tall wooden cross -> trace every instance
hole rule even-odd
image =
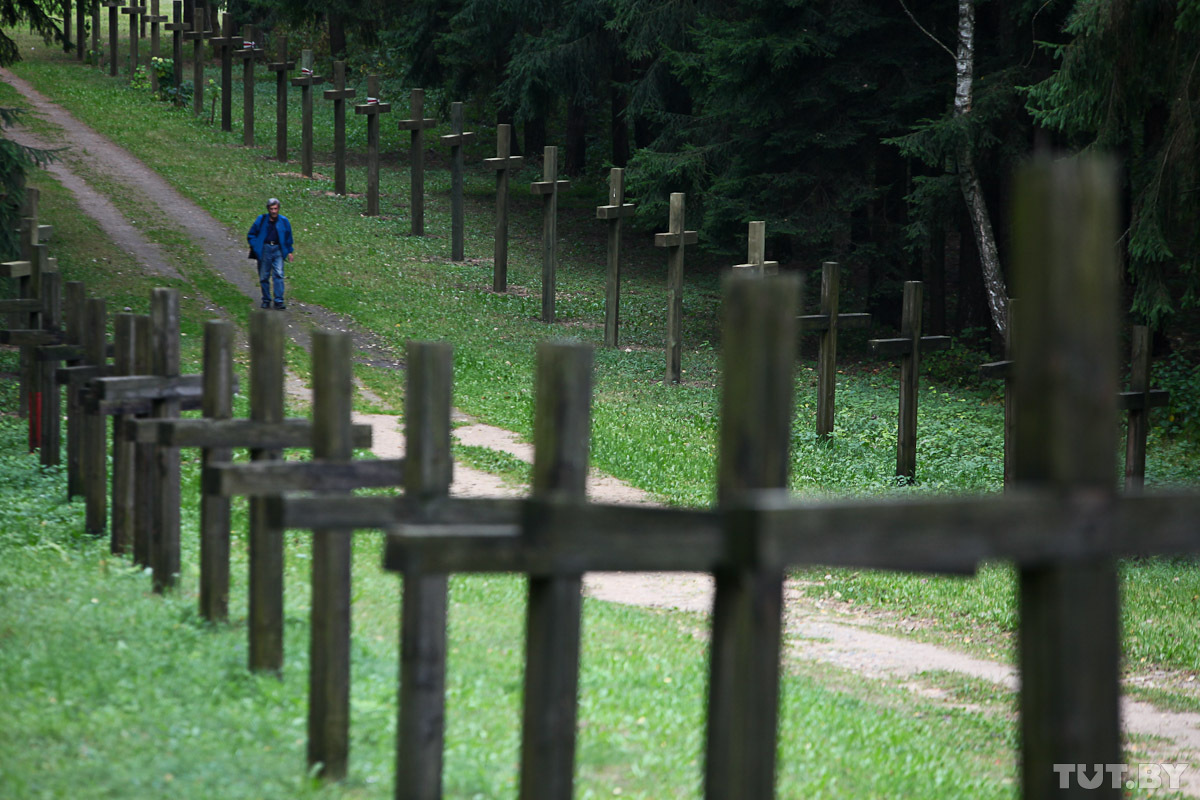
[[[256,30],[253,26],[247,25],[243,27],[243,37],[242,48],[236,52],[235,56],[243,59],[243,146],[254,147],[254,111],[255,63],[256,57],[265,51],[255,40]]]
[[[119,28],[119,11],[124,5],[124,0],[105,0],[102,5],[108,9],[109,55],[109,75],[116,78],[118,74],[119,50],[118,40]]]
[[[103,535],[107,525],[107,490],[108,460],[106,420],[102,415],[89,411],[83,418],[81,446],[81,471],[85,504],[85,528],[88,534],[95,536]],[[88,298],[85,304],[83,342],[85,353],[85,364],[105,369],[107,362],[105,350],[106,302],[104,298]]]
[[[840,278],[839,265],[834,262],[825,262],[822,266],[822,275],[820,299],[820,314],[799,316],[801,333],[819,332],[818,366],[817,433],[819,437],[826,438],[832,434],[834,427],[835,410],[837,337],[839,328],[867,327],[872,319],[868,313],[839,313]]]
[[[221,98],[221,130],[228,132],[232,131],[232,61],[234,51],[240,49],[242,44],[242,38],[234,35],[234,24],[232,15],[225,12],[222,16],[222,23],[220,35],[210,39],[211,44],[219,50],[221,65],[221,86],[220,90]]]
[[[160,0],[150,0],[150,14],[143,16],[143,20],[150,23],[150,58],[151,67],[148,71],[150,77],[151,91],[157,95],[160,91],[158,71],[154,66],[154,62],[160,55],[160,24],[167,22],[167,16],[160,14]]]
[[[346,65],[344,61],[334,61],[333,66],[333,89],[324,90],[324,98],[334,102],[334,145],[335,167],[335,194],[342,195],[346,194],[346,176],[345,101],[356,96],[356,90],[345,86],[345,69]]]
[[[769,261],[765,260],[766,226],[765,221],[750,221],[748,225],[748,254],[747,263],[736,265],[733,268],[735,272],[744,272],[753,277],[760,277],[777,274],[779,265],[777,261]]]
[[[695,244],[698,240],[697,231],[685,231],[685,193],[671,193],[670,198],[668,232],[655,234],[654,246],[667,248],[667,330],[665,383],[679,383],[681,376],[683,293],[684,255],[686,245]]]
[[[463,192],[464,146],[474,140],[476,134],[472,132],[464,132],[463,105],[460,101],[451,104],[451,134],[441,136],[441,142],[451,148],[451,177],[452,181],[451,202],[451,261],[464,261],[464,201]]]
[[[437,125],[437,119],[424,117],[424,90],[420,88],[411,90],[410,99],[410,118],[398,121],[398,126],[401,131],[410,130],[410,158],[411,180],[410,211],[412,236],[424,236],[424,131]]]
[[[916,479],[916,442],[920,355],[922,351],[933,351],[950,349],[952,339],[947,336],[921,336],[922,307],[922,282],[909,280],[904,286],[900,338],[870,340],[875,355],[890,359],[899,356],[901,360],[897,457],[896,475],[910,482]]]
[[[509,172],[515,169],[520,169],[523,164],[523,156],[511,156],[511,125],[502,123],[497,126],[497,154],[495,158],[485,159],[484,163],[496,172],[496,203],[494,241],[493,291],[499,293],[507,292],[509,186]]]
[[[184,33],[190,31],[191,25],[183,21],[183,5],[182,0],[172,0],[172,22],[162,26],[172,33],[173,87],[177,93],[181,90],[183,79],[183,52],[182,45]],[[176,102],[180,102],[180,98],[176,95]]]
[[[142,5],[131,5],[121,9],[121,13],[129,16],[129,75],[131,82],[135,79],[136,73],[139,66],[139,43],[138,28],[139,22],[146,12],[146,7]]]
[[[299,76],[291,78],[291,85],[301,87],[302,105],[302,116],[301,173],[306,177],[313,177],[313,120],[312,87],[322,84],[325,79],[314,74],[314,65],[312,50],[306,49],[302,51]]]
[[[100,28],[101,30],[100,0],[91,0],[91,55],[93,59],[93,66],[100,68],[102,64],[100,45]]]
[[[198,1],[193,3],[192,18],[192,29],[184,34],[183,39],[192,42],[193,90],[193,116],[199,117],[203,114],[204,91],[204,72],[205,40],[210,38],[206,25],[205,18],[206,8],[203,3]]]
[[[391,104],[380,102],[379,80],[377,75],[368,75],[367,103],[354,106],[356,114],[367,116],[367,139],[368,143],[367,176],[367,199],[366,216],[378,216],[380,212],[379,193],[380,130],[379,123],[379,115],[391,112]]]
[[[1121,393],[1118,399],[1118,408],[1128,412],[1125,474],[1125,490],[1130,493],[1139,491],[1144,487],[1146,458],[1146,444],[1149,428],[1149,413],[1152,408],[1167,406],[1170,400],[1169,391],[1151,389],[1151,333],[1148,326],[1133,326],[1131,349],[1130,390]]]
[[[556,277],[558,256],[557,251],[557,216],[558,196],[559,190],[569,187],[569,181],[558,179],[557,153],[559,148],[553,146],[545,146],[543,158],[543,180],[531,184],[531,189],[534,194],[541,195],[543,199],[542,270],[542,289],[541,322],[549,324],[555,323]]]
[[[274,35],[276,40],[276,61],[269,63],[267,68],[276,73],[276,160],[285,164],[287,160],[287,127],[288,111],[287,107],[288,85],[287,72],[295,67],[295,60],[288,60],[288,42],[286,34],[278,33]]]
[[[596,207],[596,218],[608,221],[606,288],[604,344],[607,348],[618,346],[621,267],[620,258],[623,220],[635,213],[635,205],[624,202],[624,169],[611,167],[609,179],[609,204]]]

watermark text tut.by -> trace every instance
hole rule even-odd
[[[1153,789],[1164,788],[1177,791],[1183,773],[1188,767],[1189,763],[1145,763],[1130,765],[1120,763],[1116,764],[1054,764],[1053,769],[1059,778],[1059,788],[1066,789],[1074,785],[1086,789],[1096,789],[1106,785],[1114,789],[1123,788]]]

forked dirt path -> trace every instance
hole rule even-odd
[[[787,591],[787,658],[823,661],[870,678],[899,682],[926,694],[916,676],[931,669],[958,673],[1015,690],[1018,678],[1011,666],[974,657],[942,647],[868,630],[860,623],[823,611],[790,586]],[[208,267],[245,293],[250,307],[259,295],[256,276],[247,266],[242,241],[131,154],[95,132],[6,70],[0,70],[0,77],[32,102],[38,114],[62,130],[62,141],[44,141],[20,128],[6,133],[16,141],[35,146],[66,146],[87,157],[90,168],[123,185],[128,192],[171,218],[204,252]],[[712,580],[707,575],[594,573],[586,576],[586,594],[605,601],[708,614],[712,600]],[[1126,698],[1122,710],[1127,732],[1161,738],[1152,748],[1152,759],[1193,762],[1193,767],[1184,773],[1184,792],[1200,798],[1200,714],[1159,711],[1150,704]],[[69,162],[52,164],[50,171],[117,245],[131,254],[149,273],[178,278],[178,269],[109,200],[71,170]],[[402,364],[372,333],[356,326],[353,320],[316,305],[291,302],[288,314],[288,333],[295,342],[308,349],[311,325],[351,332],[359,361],[400,369]],[[525,461],[532,461],[532,448],[510,432],[459,417],[470,423],[454,431],[461,443],[500,450]],[[520,496],[527,488],[508,485],[496,476],[456,463],[452,493],[465,496]],[[374,453],[383,458],[403,455],[403,435],[396,416],[356,414],[356,420],[374,426]],[[651,503],[651,496],[608,476],[593,474],[589,480],[588,495],[594,502]],[[291,375],[288,392],[298,403],[306,404],[309,394],[303,383]],[[387,405],[360,385],[359,392],[378,406]]]

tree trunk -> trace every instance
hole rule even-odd
[[[979,251],[979,257],[987,303],[993,324],[1006,342],[1008,337],[1007,324],[1008,294],[988,210],[974,161],[969,139],[964,138],[959,146],[957,155],[959,182]],[[974,59],[975,6],[973,0],[959,0],[958,38],[954,116],[962,120],[970,113],[972,104]]]

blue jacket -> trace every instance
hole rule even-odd
[[[268,229],[268,214],[260,214],[250,228],[247,235],[249,245],[258,260],[261,260]],[[287,218],[280,214],[276,221],[276,228],[284,259],[293,252],[293,238],[291,226]]]

